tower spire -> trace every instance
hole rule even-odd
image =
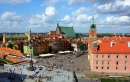
[[[92,21],[90,27],[92,28],[96,28],[96,25],[94,19],[94,9],[93,12]]]
[[[93,16],[92,20],[94,23],[94,9],[93,12]]]
[[[92,22],[95,23],[94,20],[94,10],[93,8],[93,13]]]

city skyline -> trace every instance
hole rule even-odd
[[[92,19],[93,13],[94,13],[95,22],[97,26],[96,27],[98,33],[129,33],[130,31],[130,9],[129,11],[130,5],[130,0],[108,0],[110,1],[102,0],[79,0],[81,1],[75,0],[38,0],[40,1],[32,0],[0,0],[0,25],[0,32],[29,32],[30,28],[33,32],[47,32],[51,30],[55,30],[56,28],[57,23],[59,23],[60,26],[73,26],[73,27],[76,33],[77,32],[88,33]]]

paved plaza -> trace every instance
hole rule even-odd
[[[89,63],[87,54],[82,55],[78,57],[74,54],[59,55],[58,54],[53,57],[45,58],[39,58],[41,59],[36,58],[34,59],[38,60],[37,66],[38,65],[43,65],[49,67],[55,67],[59,69],[62,69],[71,71],[75,70],[76,72],[85,73],[87,74],[91,72]]]
[[[29,64],[24,64],[20,65],[10,65],[5,67],[0,70],[1,74],[0,75],[0,82],[11,82],[7,79],[5,78],[9,78],[9,75],[12,79],[14,76],[14,79],[12,81],[15,82],[15,81],[20,82],[24,82],[22,81],[27,82],[36,82],[37,80],[41,80],[43,82],[73,82],[73,76],[72,72],[67,71],[63,70],[56,69],[50,70],[47,69],[49,68],[42,66],[36,66],[35,65],[36,69],[35,71],[31,71],[27,70],[27,67],[29,67]],[[15,79],[17,77],[21,78],[19,79]]]
[[[37,63],[34,63],[34,67],[36,67],[36,70],[34,71],[30,71],[26,69],[29,67],[29,62],[26,62],[13,65],[9,65],[2,67],[0,67],[0,82],[74,82],[73,74],[73,70],[75,70],[76,74],[76,75],[79,79],[79,82],[100,82],[100,80],[96,79],[94,79],[86,78],[85,74],[88,73],[90,73],[89,66],[89,62],[87,60],[87,55],[83,55],[79,57],[75,56],[77,55],[70,54],[66,54],[68,55],[55,55],[54,57],[44,58],[40,58],[34,57],[35,60],[37,60]]]

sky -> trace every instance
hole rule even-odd
[[[29,32],[30,28],[32,31],[33,32],[49,32],[51,29],[52,31],[56,30],[57,22],[59,25],[60,26],[65,26],[69,27],[70,26],[74,28],[75,33],[88,33],[90,28],[90,23],[91,25],[93,15],[94,15],[94,19],[96,24],[96,28],[98,33],[130,33],[130,0],[0,0],[0,32]]]

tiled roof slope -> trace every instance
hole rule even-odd
[[[21,52],[20,50],[13,50],[15,49],[1,47],[0,50],[0,52],[8,54],[11,54],[17,56],[24,56]]]
[[[67,27],[59,26],[60,32],[65,33],[66,37],[71,38],[75,38],[76,37],[73,27]]]
[[[99,45],[99,49],[98,49],[97,53],[109,53],[107,54],[111,53],[116,54],[117,53],[118,54],[122,54],[127,53],[125,54],[130,53],[130,47],[128,47],[128,42],[130,42],[130,37],[105,37],[104,39],[100,39],[100,43],[97,45]],[[112,48],[111,46],[111,42],[112,40],[116,41],[114,42]]]
[[[12,38],[10,37],[15,38],[20,38],[27,37],[27,36],[23,34],[19,35],[18,34],[14,34],[12,35],[4,35],[6,39],[7,38]]]

